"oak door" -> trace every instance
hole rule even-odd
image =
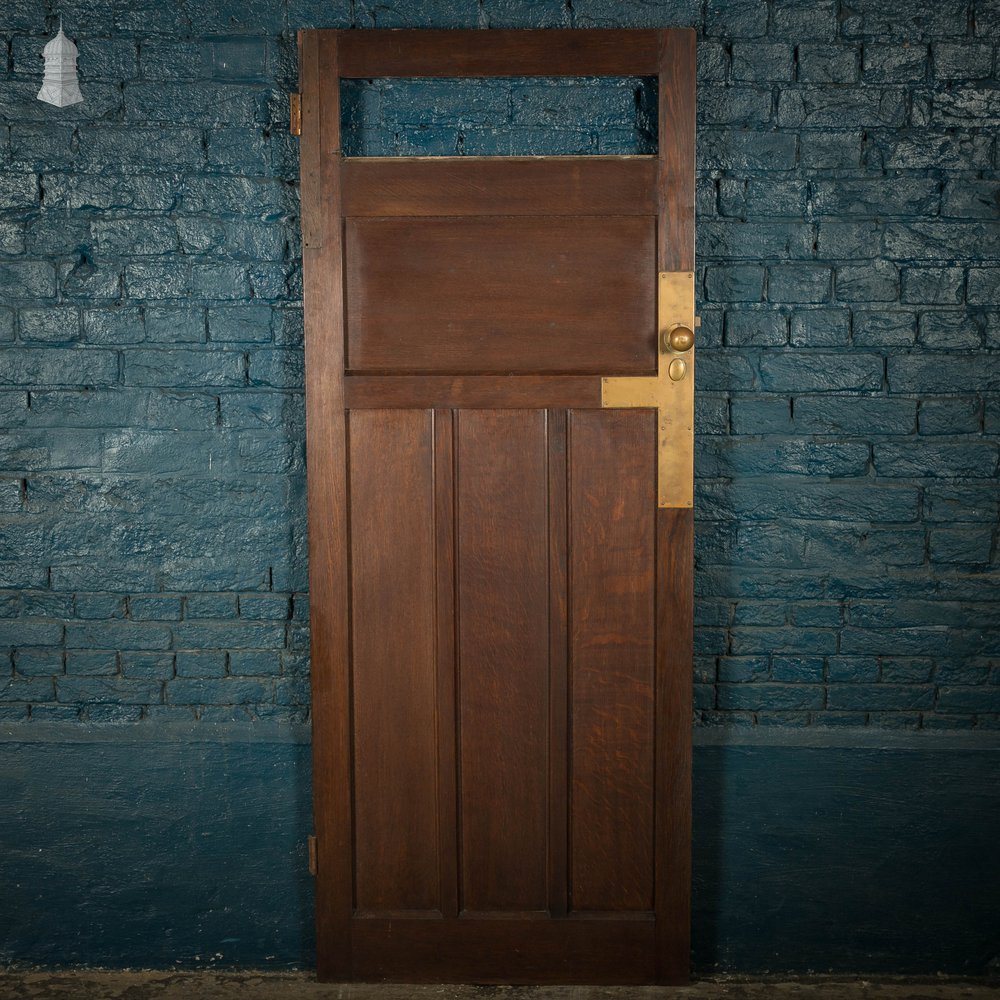
[[[694,33],[673,31],[310,31],[302,33],[302,160],[318,962],[321,979],[519,983],[682,982],[688,975],[692,582],[691,442],[693,289]],[[345,77],[658,75],[660,154],[634,157],[352,159],[340,154],[339,81]]]

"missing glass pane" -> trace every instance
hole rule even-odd
[[[464,156],[609,155],[648,155],[657,153],[657,88],[655,78],[555,78],[408,79],[343,80],[341,92],[342,146],[346,156]]]

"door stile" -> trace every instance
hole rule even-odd
[[[658,983],[686,984],[690,973],[691,824],[691,741],[693,678],[693,508],[658,508],[656,524],[657,571],[656,590],[656,747],[655,832],[656,854],[655,893]],[[662,33],[658,73],[658,193],[657,252],[659,272],[693,271],[695,262],[694,200],[695,157],[694,110],[695,32],[670,31]]]
[[[439,753],[439,769],[437,794],[439,833],[440,907],[444,919],[456,918],[459,912],[458,859],[459,844],[457,806],[458,797],[457,716],[456,567],[455,542],[455,419],[453,410],[436,408],[433,412],[434,430],[434,462],[436,582],[436,649],[438,692],[436,724]]]
[[[549,702],[549,912],[552,917],[564,917],[568,911],[568,798],[569,772],[568,753],[569,713],[568,573],[568,528],[567,411],[550,409],[547,413],[548,463],[549,600],[549,663],[550,679]]]
[[[337,34],[329,32],[307,32],[302,34],[302,193],[304,294],[309,302],[324,304],[324,309],[311,308],[305,343],[307,449],[313,459],[308,468],[312,711],[325,725],[313,727],[313,781],[317,850],[317,934],[320,940],[339,942],[339,949],[319,948],[318,971],[322,979],[347,979],[351,973],[349,923],[353,905],[353,853],[347,557],[346,434],[343,389],[344,297],[340,203],[340,127]]]

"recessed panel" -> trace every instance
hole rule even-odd
[[[520,374],[545,373],[643,374],[656,371],[655,312],[656,289],[655,224],[651,217],[587,216],[580,217],[454,218],[356,218],[346,222],[346,254],[348,369],[358,372],[414,372]]]
[[[431,411],[369,410],[349,414],[353,730],[355,789],[356,903],[361,911],[437,910],[440,900],[438,829],[436,713],[434,479]]]
[[[538,911],[547,908],[548,656],[548,528],[545,411],[533,410],[462,411],[458,420],[457,505],[457,580],[461,857],[461,898],[465,911]]]
[[[570,693],[570,901],[575,911],[652,910],[654,823],[654,724],[656,441],[655,412],[639,410],[573,411],[569,431],[570,506],[569,577]]]

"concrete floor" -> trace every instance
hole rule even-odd
[[[808,979],[800,981],[712,979],[681,988],[643,987],[506,987],[319,984],[308,974],[123,972],[72,971],[0,971],[0,1000],[160,1000],[654,1000],[844,1000],[999,1000],[999,989],[978,983],[945,980],[917,982],[889,980]]]

